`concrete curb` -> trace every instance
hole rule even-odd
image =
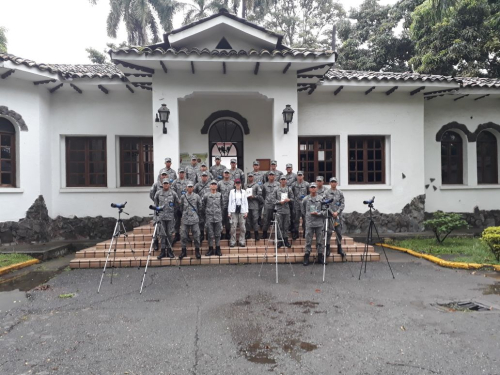
[[[471,269],[492,268],[496,271],[500,271],[500,265],[483,264],[473,263],[456,262],[448,261],[442,259],[434,256],[417,252],[410,249],[403,248],[390,245],[377,243],[376,246],[383,246],[383,247],[399,251],[404,252],[411,255],[416,257],[425,259],[439,265],[443,267],[461,269]]]
[[[0,268],[0,276],[5,274],[11,271],[21,269],[27,267],[31,265],[40,263],[40,260],[36,259],[32,259],[34,260],[31,260],[19,263],[4,267]]]

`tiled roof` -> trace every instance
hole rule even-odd
[[[253,56],[264,57],[262,56],[277,57],[300,57],[304,58],[311,57],[315,58],[324,57],[329,57],[333,55],[335,51],[323,50],[297,49],[267,50],[263,49],[259,51],[254,49],[248,51],[242,50],[238,51],[234,50],[225,50],[221,49],[211,50],[206,48],[202,49],[196,48],[182,48],[178,49],[174,48],[165,48],[152,46],[150,47],[128,47],[111,50],[114,54],[125,54],[134,53],[140,55],[145,54],[152,55],[156,54],[161,55],[166,55],[170,54],[176,56],[182,55],[189,56],[194,54],[199,56],[204,55],[208,55],[218,57],[230,57]]]
[[[400,81],[419,81],[442,82],[457,82],[452,76],[431,75],[407,72],[400,73],[388,72],[355,71],[353,70],[340,70],[331,68],[325,75],[325,78],[329,80],[343,80],[341,79],[360,81],[387,81],[391,80]]]
[[[80,65],[58,64],[53,64],[37,63],[31,60],[22,58],[11,54],[6,54],[0,53],[0,61],[9,61],[17,65],[23,65],[32,68],[36,68],[42,71],[47,71],[54,74],[58,74],[65,78],[107,78],[111,79],[116,78],[121,78],[125,77],[124,73],[117,68],[114,64],[90,64]]]
[[[456,79],[461,81],[462,85],[462,87],[469,88],[500,88],[500,79],[490,78],[467,77],[457,77]]]

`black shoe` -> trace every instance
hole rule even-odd
[[[214,248],[211,246],[209,246],[209,250],[208,251],[205,255],[206,256],[213,256],[214,254]]]
[[[251,234],[250,231],[246,231],[245,235],[245,239],[247,240],[251,238]]]
[[[238,246],[241,247],[246,247],[246,244],[244,243],[239,243]]]
[[[172,249],[170,247],[167,251],[167,257],[171,258],[175,258],[175,256]]]
[[[267,231],[263,231],[263,239],[268,239],[268,235]]]
[[[260,240],[260,237],[258,231],[256,231],[255,234],[255,240],[256,242]]]
[[[157,258],[159,260],[167,256],[165,250],[166,249],[161,249],[161,252]]]
[[[326,255],[327,257],[331,255],[331,250],[330,245],[326,245]]]
[[[231,244],[229,245],[231,248],[235,247],[235,244]]]
[[[155,251],[159,250],[158,249],[159,243],[158,244],[158,239],[155,239],[153,245],[154,252]]]
[[[282,248],[284,246],[284,242],[282,240],[278,240],[278,243],[277,248]]]
[[[182,259],[187,256],[187,250],[186,248],[182,248],[181,255],[180,253],[179,259]]]
[[[289,243],[288,238],[287,238],[285,239],[284,240],[284,244],[287,248],[291,248],[293,246]]]
[[[201,259],[200,249],[199,248],[195,248],[195,255],[196,259]]]
[[[308,266],[309,264],[309,257],[310,255],[306,253],[304,256],[303,266],[304,264],[304,266]]]
[[[225,240],[226,238],[226,240],[230,240],[231,237],[230,232],[226,232]]]
[[[299,237],[299,232],[297,231],[293,231],[292,234],[292,240],[297,240]]]
[[[319,253],[318,256],[318,263],[322,265],[325,264],[326,264],[325,261],[323,254],[324,253]]]
[[[340,256],[341,254],[342,259],[346,257],[346,255],[343,250],[341,246],[342,245],[338,245],[338,247],[337,251]]]
[[[219,256],[220,257],[222,255],[220,246],[216,246],[215,255]]]

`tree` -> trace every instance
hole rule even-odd
[[[189,24],[196,21],[209,16],[214,13],[218,11],[219,9],[228,5],[227,3],[216,1],[218,0],[193,0],[193,4],[189,4],[187,10],[184,15],[183,25]]]
[[[444,241],[452,231],[463,227],[467,228],[468,226],[467,222],[463,218],[460,214],[454,213],[445,213],[441,211],[436,211],[438,212],[433,213],[433,219],[424,221],[424,225],[432,230],[435,235],[437,243],[441,245]]]
[[[5,27],[1,27],[0,25],[0,53],[6,53],[7,51],[7,38],[6,34],[7,30]]]
[[[358,9],[351,8],[349,16],[338,23],[338,36],[341,43],[338,49],[339,57],[338,66],[344,69],[380,71],[391,71],[400,72],[409,70],[408,60],[414,55],[414,44],[409,35],[409,29],[411,22],[411,14],[416,7],[425,0],[401,0],[392,6],[388,5],[380,5],[378,0],[365,0]],[[403,29],[400,35],[395,35],[395,30],[398,25],[402,25]]]
[[[453,6],[441,11],[441,18],[435,16],[436,11],[432,0],[427,0],[415,10],[412,16],[411,36],[416,46],[416,54],[410,61],[419,73],[427,73],[449,75],[500,77],[500,2],[496,0],[457,0]]]
[[[103,52],[91,47],[85,49],[88,54],[88,57],[90,61],[94,64],[101,64],[110,63],[110,59],[108,53],[109,49],[116,49],[128,46],[126,42],[121,42],[121,43],[117,45],[113,43],[108,43],[106,44],[107,48],[103,50]]]
[[[160,31],[155,16],[160,20],[161,27],[166,31],[170,31],[173,27],[173,17],[176,12],[182,9],[185,5],[175,0],[110,0],[110,12],[107,19],[107,35],[116,39],[119,24],[124,21],[128,37],[128,43],[132,45],[147,45],[150,41],[150,34],[153,43],[158,43]],[[89,0],[92,4],[96,4],[98,0]]]
[[[290,47],[315,48],[331,48],[332,33],[333,25],[346,14],[341,4],[334,0],[281,0],[271,3],[268,11],[261,22],[264,27],[284,35],[284,43]],[[254,16],[249,19],[253,20],[257,17]]]

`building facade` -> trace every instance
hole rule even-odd
[[[295,171],[304,170],[307,179],[336,176],[346,197],[346,212],[366,211],[362,201],[375,196],[377,210],[386,213],[398,213],[415,198],[425,194],[425,211],[472,212],[476,206],[485,210],[500,210],[500,197],[498,145],[500,141],[500,80],[450,77],[418,74],[345,71],[335,69],[336,54],[332,51],[293,49],[283,45],[281,36],[223,11],[212,16],[166,34],[162,43],[153,46],[124,48],[110,52],[114,65],[72,65],[42,64],[7,54],[0,54],[0,222],[20,220],[40,194],[44,197],[50,216],[115,216],[109,203],[128,201],[127,208],[131,215],[148,216],[148,192],[166,158],[171,156],[175,170],[192,153],[211,164],[217,155],[237,158],[239,167],[248,173],[254,160],[259,160],[264,170],[272,160],[278,160],[278,169],[285,170],[285,163],[292,163]],[[155,119],[162,104],[167,104],[170,114],[166,127]],[[296,111],[286,133],[282,112],[288,104]]]

